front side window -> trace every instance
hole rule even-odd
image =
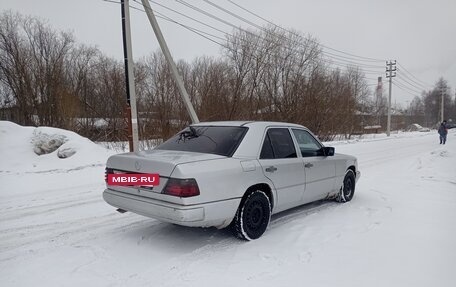
[[[271,128],[267,131],[260,155],[260,159],[274,159],[287,158],[296,158],[297,156],[295,147],[292,139],[288,129],[286,128]]]
[[[320,143],[308,132],[304,130],[296,129],[292,129],[294,135],[299,146],[299,148],[303,157],[317,156],[322,155],[322,147]]]
[[[248,128],[244,127],[220,126],[190,126],[172,137],[168,140],[155,148],[159,150],[170,150],[194,152],[215,154],[225,156],[232,156],[242,140]]]

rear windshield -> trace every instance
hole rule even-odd
[[[229,157],[232,156],[239,145],[248,128],[244,127],[220,126],[196,126],[194,127],[190,126],[155,148],[161,150],[172,150],[205,153],[215,154]]]

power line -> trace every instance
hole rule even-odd
[[[403,83],[399,81],[395,81],[396,84],[400,86],[404,89],[406,89],[417,94],[421,94],[422,91],[416,90],[412,88],[409,87]]]
[[[165,20],[176,24],[189,30],[193,32],[197,31],[199,35],[204,34],[224,41],[227,39],[224,39],[215,35],[206,32],[196,28],[181,23],[159,12],[154,9],[154,13],[155,13],[160,16],[158,17]],[[199,22],[197,23],[201,23],[210,28],[223,32],[225,36],[231,37],[235,36],[231,34],[218,29],[212,26],[200,21],[189,16],[184,16],[187,18]],[[249,31],[243,30],[243,31],[248,33],[251,34],[257,38],[261,40],[266,40],[265,38],[253,33]],[[227,48],[233,51],[233,50],[229,48],[225,45],[218,42],[214,42],[217,44],[225,48]],[[284,47],[292,51],[294,51],[294,49],[288,47]],[[171,10],[182,15],[183,15],[183,14],[172,9],[169,10]],[[136,0],[132,0],[138,4],[142,4]],[[110,1],[109,2],[117,3],[118,4],[120,2]],[[139,9],[138,9],[137,10],[144,12],[146,11]],[[150,1],[148,2],[156,3],[158,3],[154,1]],[[165,7],[168,8],[166,6],[162,5],[159,6]],[[211,39],[207,39],[211,41],[213,40]],[[240,39],[244,41],[246,40],[242,39]]]
[[[348,53],[325,46],[317,42],[317,44],[328,49],[353,56],[359,58],[357,59],[351,58],[327,52],[328,51],[321,51],[322,53],[332,55],[327,58],[323,57],[319,60],[322,60],[329,64],[345,67],[348,66],[363,66],[363,73],[370,74],[380,74],[380,72],[366,69],[367,68],[384,68],[382,66],[355,62],[351,60],[373,61],[376,62],[384,60],[364,57]],[[182,0],[175,0],[179,3],[218,21],[245,32],[252,33],[230,23],[229,22],[206,11],[198,8]],[[268,34],[272,32],[267,30],[253,22],[246,19],[208,0],[203,0],[203,1],[216,8]],[[283,28],[247,9],[239,5],[232,1],[228,0],[227,1],[247,12],[280,29],[302,38],[302,36],[292,31]],[[198,20],[158,3],[154,1],[150,1],[157,4],[183,16],[204,25],[230,36],[232,35]],[[425,89],[423,85],[413,80],[405,74],[404,75],[406,78]],[[403,80],[413,87],[421,89],[408,81],[404,79]],[[403,69],[414,77],[414,76],[402,66]],[[254,34],[257,38],[258,35]],[[284,37],[282,34],[280,37]],[[345,60],[349,58],[349,61]],[[336,61],[341,59],[341,61]]]
[[[193,5],[181,0],[175,0],[180,4],[186,6],[189,8],[215,20],[232,27],[232,28],[237,29],[244,31],[246,31],[225,20],[210,13]]]
[[[404,92],[408,93],[410,95],[414,96],[418,96],[418,97],[421,95],[417,94],[413,93],[415,92],[411,92],[403,88],[395,82],[393,82],[394,87],[395,86]]]
[[[418,86],[425,90],[429,88],[429,86],[426,86],[414,80],[409,76],[407,74],[403,68],[399,68],[398,70],[403,72],[405,72],[400,75],[402,75],[410,81],[414,83],[410,85],[417,86]]]
[[[223,44],[210,38],[210,36],[223,41],[227,40],[217,36],[206,32],[196,28],[181,23],[169,17],[164,14],[157,11],[153,12],[157,14],[157,18],[173,23],[182,27],[226,49],[231,51],[235,51],[234,50]],[[217,29],[205,23],[188,16],[185,17],[198,22],[200,22],[210,28]],[[130,7],[141,12],[145,12],[144,10],[134,6],[130,6]],[[120,2],[109,0],[104,0],[102,1],[118,4],[120,4]],[[360,76],[367,80],[378,80],[373,78],[369,78],[363,75]],[[267,54],[273,56],[278,57],[283,60],[287,60],[279,55]],[[268,40],[266,39],[255,34],[254,35],[261,40]],[[349,66],[348,63],[338,63],[335,65],[342,65]],[[375,71],[366,71],[366,73],[379,74]],[[327,59],[322,58],[318,59],[325,62],[329,62]],[[235,37],[231,34],[225,33],[226,37],[227,36]],[[136,0],[132,0],[138,4],[142,4]],[[365,73],[364,69],[361,69],[360,72]],[[254,53],[249,53],[250,58]],[[337,71],[334,69],[329,69],[331,71]],[[156,4],[155,1],[149,1]],[[173,11],[180,14],[183,14],[179,12]],[[292,50],[295,50],[291,48],[285,47]],[[159,5],[164,7],[164,5]],[[242,31],[249,32],[244,30]],[[359,66],[356,67],[360,68]]]
[[[240,19],[242,21],[266,32],[263,27],[260,26],[224,8],[208,0],[203,0],[203,1],[220,10],[231,15],[236,18]],[[299,37],[303,37],[301,35],[296,33],[293,31],[285,29],[262,17],[244,8],[237,4],[232,1],[228,1],[231,3],[255,16],[280,29],[286,32],[294,35]],[[328,55],[333,58],[337,58],[339,60],[348,60],[351,62],[359,61],[363,61],[372,62],[372,60],[364,60],[366,59],[361,60],[360,58],[364,58],[366,57],[355,56],[357,55],[348,54],[359,58],[353,58],[339,55],[325,51],[321,52]],[[329,47],[325,46],[320,43],[313,41],[315,43],[327,49],[338,51]],[[383,66],[377,65],[369,65],[372,67],[383,68]],[[376,62],[382,62],[385,60],[373,60]],[[358,65],[365,65],[367,64],[355,63]],[[347,54],[347,53],[340,51],[341,52]],[[183,0],[179,0],[179,2],[181,1]]]
[[[241,9],[254,16],[276,27],[280,29],[294,34],[294,32],[286,29],[259,15],[245,8],[231,0],[227,0],[227,1]],[[367,57],[360,56],[342,51],[337,49],[332,48],[319,43],[319,45],[323,47],[332,51],[333,51],[347,55],[361,59],[363,59],[363,61],[380,62],[384,62],[386,60]]]
[[[383,66],[382,69],[376,70],[367,69],[363,66],[360,66],[355,63],[347,62],[343,62],[335,61],[335,60],[322,57],[322,60],[329,64],[331,64],[342,67],[347,67],[354,66],[362,68],[364,73],[371,74],[379,75],[383,74]]]
[[[100,0],[102,1],[111,3],[118,4],[120,5],[121,3],[120,1],[106,0]],[[145,11],[141,9],[131,5],[129,5],[129,8],[131,8],[135,10],[142,11],[140,12],[145,12]]]
[[[225,41],[225,39],[212,34],[193,27],[188,26],[176,21],[160,12],[156,11],[153,12],[158,15],[156,17],[178,25],[212,42],[221,46],[226,47],[226,46],[208,37],[208,36],[213,37],[220,40]],[[129,7],[134,9],[145,13],[145,10],[142,9],[131,5]],[[121,3],[116,1],[110,0],[101,0],[103,1],[117,4]],[[131,0],[134,2],[141,5],[143,4],[136,0]]]
[[[260,37],[260,36],[242,28],[237,26],[226,20],[214,15],[211,13],[205,10],[195,6],[183,0],[175,0],[176,2],[193,10],[204,15],[231,27],[237,30],[244,31],[242,32],[248,33],[256,37]],[[384,66],[360,63],[355,62],[352,60],[348,61],[342,58],[345,56],[336,55],[338,61],[345,61],[349,65],[354,64],[358,66],[363,66],[369,68],[384,68]],[[277,37],[284,38],[295,43],[303,44],[300,42],[296,42],[296,40],[285,37],[287,36],[277,34],[267,30],[264,28],[254,23],[254,27],[261,30],[267,34],[271,34]],[[314,40],[310,39],[305,39],[300,35],[292,31],[287,30],[281,27],[274,24],[277,27],[287,32],[296,36],[301,39],[312,42],[318,46],[325,47],[319,43]],[[321,51],[324,55],[329,53],[325,51]],[[221,8],[223,12],[227,11],[225,8]],[[327,56],[331,58],[336,58],[333,56]],[[355,59],[358,61],[362,61],[361,59]],[[375,60],[383,62],[385,60]],[[253,22],[248,21],[249,24]],[[225,13],[231,13],[230,11]],[[206,2],[211,2],[209,1],[206,0]],[[213,4],[219,7],[221,7],[217,5]]]
[[[203,1],[216,8],[238,19],[244,22],[261,30],[264,28],[260,26],[238,15],[216,4],[208,0],[203,0]],[[184,1],[183,1],[181,2],[186,2]],[[178,2],[180,2],[179,0]]]
[[[156,10],[157,17],[176,24],[218,45],[222,47],[227,48],[227,46],[213,39],[214,38],[223,41],[227,40],[215,35],[193,27],[181,23],[157,11]],[[333,59],[323,57],[319,59],[329,64],[330,64],[342,67],[353,66],[363,66],[362,72],[366,74],[380,74],[379,71],[370,70],[363,67],[380,67],[382,66],[362,64],[348,61],[344,62],[337,61]],[[222,33],[226,36],[234,36],[231,34],[227,33],[224,31],[194,18],[186,15],[180,12],[159,3],[155,1],[149,1],[162,7],[180,15],[198,23]],[[213,14],[208,13],[203,10],[199,9],[201,13],[202,13],[224,23],[228,23],[228,22],[218,17],[209,16]],[[297,35],[302,38],[302,36],[297,34],[293,32],[282,28],[274,24],[275,26],[280,28],[290,33]],[[251,24],[255,25],[255,27],[259,27],[259,26],[241,17],[237,17],[246,21]],[[115,1],[109,0],[103,0],[104,2],[119,3]],[[218,7],[223,8],[215,4],[210,1],[205,0],[205,2],[210,3]],[[135,9],[144,12],[144,10],[138,8],[133,6],[129,6]],[[186,3],[188,7],[193,8],[197,8],[190,4]],[[235,16],[235,14],[225,9],[223,10],[229,13]],[[231,27],[238,29],[235,25],[229,24]],[[405,80],[403,80],[414,87],[416,86]],[[132,0],[136,3],[141,4],[137,0]],[[241,29],[241,31],[251,33],[251,32]],[[256,34],[253,34],[257,37],[260,37]],[[228,1],[231,2],[235,4],[233,1]],[[185,2],[183,1],[177,1],[180,2]],[[265,38],[260,38],[263,40]]]
[[[148,1],[163,8],[173,12],[179,15],[189,19],[205,26],[215,30],[224,34],[226,34],[226,32],[220,29],[214,27],[187,15],[184,14],[174,9],[170,8],[167,6],[155,1],[150,0]],[[137,2],[136,0],[133,1]]]
[[[421,86],[417,86],[412,83],[411,83],[405,78],[403,78],[402,74],[398,74],[398,79],[402,80],[405,84],[407,84],[412,87],[418,90],[427,90]]]
[[[264,29],[264,27],[258,25],[222,7],[208,0],[203,0],[203,1],[216,8],[234,17],[267,33],[272,33],[269,31]],[[324,51],[321,52],[332,56],[329,56],[343,61],[347,59],[351,62],[349,63],[354,63],[354,61],[359,61],[360,59],[351,58],[344,56],[339,55]],[[269,21],[266,21],[269,23],[274,26],[284,30],[286,32],[302,38],[302,36],[292,31],[288,30],[276,25]],[[375,65],[369,65],[369,67],[383,68],[383,66]],[[366,64],[356,63],[356,65],[364,65],[368,66]],[[184,2],[186,1],[180,0],[177,1],[180,2]],[[316,43],[320,46],[324,46],[319,43]],[[293,39],[289,39],[287,40],[291,40]],[[286,36],[282,36],[285,37],[286,39]],[[317,41],[312,41],[315,42]]]
[[[238,27],[231,23],[204,10],[198,8],[190,4],[183,1],[177,1],[180,3],[196,11],[214,19],[225,24],[230,26],[235,29],[238,29],[243,32],[253,36],[259,39],[265,41],[269,41],[266,38],[247,30]],[[179,12],[164,5],[160,4],[160,6],[179,14],[179,15],[183,15],[187,18],[202,24],[213,29],[220,31],[229,37],[234,37],[234,35],[223,31],[196,19]],[[287,46],[283,46],[291,51],[296,52],[293,48]],[[348,62],[343,65],[357,64],[353,63]],[[176,22],[180,25],[186,28],[189,27]],[[327,62],[330,62],[325,59],[321,59]],[[158,3],[153,1],[149,1],[153,3]],[[303,43],[299,42],[301,47]],[[226,45],[220,45],[226,48]],[[270,33],[267,30],[266,33]]]
[[[198,29],[181,23],[163,14],[158,12],[155,9],[154,13],[159,14],[158,18],[174,23],[182,27],[203,37],[217,44],[226,49],[231,51],[236,52],[236,51],[226,45],[220,43],[201,34],[206,34],[206,35],[220,39],[224,41],[227,40],[211,34]],[[256,36],[258,39],[262,40],[266,40],[265,38],[261,37],[258,35],[248,31],[244,31]],[[280,59],[285,60],[285,58],[278,55],[275,55],[268,53],[268,55],[272,55],[276,57],[279,57]],[[225,32],[226,37],[227,36],[234,37],[233,35]],[[293,52],[298,52],[293,49],[288,47],[284,47],[287,48]],[[186,17],[193,20],[197,21],[199,21],[191,17]],[[141,4],[136,0],[132,0],[135,2],[139,4]],[[250,53],[249,56],[253,56],[253,53]],[[139,10],[143,12],[145,12],[144,10],[138,9]],[[213,27],[207,24],[205,24],[209,27]],[[246,40],[245,40],[241,38],[242,41],[248,41]],[[150,1],[148,2],[154,2],[152,1],[148,0]],[[120,2],[116,2],[114,3],[118,3]]]
[[[399,63],[398,62],[398,66],[402,68],[403,70],[414,78],[421,83],[425,85],[424,86],[428,87],[432,87],[433,86],[419,79],[410,72],[402,65]]]
[[[157,14],[157,18],[161,18],[162,19],[176,24],[188,30],[197,34],[202,37],[203,37],[212,42],[226,48],[227,46],[216,41],[208,37],[208,36],[213,37],[220,40],[224,41],[225,39],[222,38],[212,34],[206,32],[196,28],[185,25],[166,16],[160,13],[155,11]]]

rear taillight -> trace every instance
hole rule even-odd
[[[113,169],[107,168],[105,170],[105,181],[107,184],[108,180],[108,174],[112,174],[114,173]]]
[[[130,174],[135,172],[130,172],[118,170],[110,168],[105,168],[105,181],[107,184],[108,180],[108,175],[111,174]]]
[[[199,188],[195,179],[181,179],[172,178],[168,179],[167,183],[164,189],[163,188],[163,193],[169,195],[181,197],[189,197],[196,196],[200,194]]]

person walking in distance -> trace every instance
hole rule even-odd
[[[440,144],[445,144],[446,142],[447,135],[448,133],[448,129],[446,125],[446,120],[444,120],[440,125],[438,131],[438,132],[440,136]]]

